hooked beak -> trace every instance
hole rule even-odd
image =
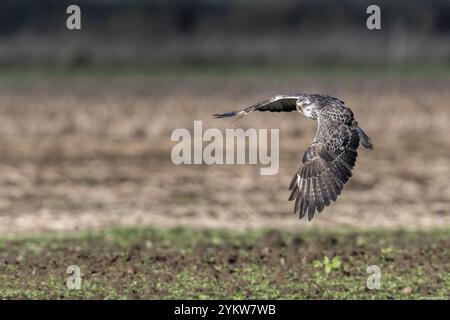
[[[303,107],[304,107],[303,104],[304,103],[298,102],[297,105],[297,110],[303,114],[304,114]]]

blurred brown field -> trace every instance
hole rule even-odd
[[[389,228],[425,229],[450,226],[450,75],[445,73],[436,75],[373,75],[369,74],[332,76],[228,75],[191,76],[187,75],[118,77],[56,77],[0,79],[0,236],[6,236],[37,232],[79,230],[126,226],[151,226],[160,227],[187,226],[241,229],[265,227],[293,229],[330,228],[357,228],[366,229]],[[252,114],[237,122],[212,119],[211,113],[230,111],[276,94],[287,92],[329,93],[345,101],[375,144],[375,152],[360,149],[353,177],[336,203],[310,221],[300,220],[292,213],[293,203],[287,201],[289,183],[298,168],[304,151],[312,139],[316,128],[315,123],[295,113],[274,114],[266,113]],[[170,157],[171,149],[176,143],[170,140],[171,132],[178,127],[193,130],[193,120],[203,120],[203,128],[280,128],[280,170],[275,176],[259,176],[259,165],[173,165]]]

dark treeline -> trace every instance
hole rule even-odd
[[[115,31],[145,33],[149,31],[189,33],[198,32],[233,32],[237,29],[247,32],[279,31],[305,28],[328,28],[332,26],[359,28],[364,17],[365,8],[372,3],[381,6],[386,28],[391,27],[393,23],[401,23],[410,28],[429,32],[450,33],[450,1],[446,0],[429,1],[425,0],[376,1],[362,0],[278,0],[274,1],[262,0],[126,0],[1,0],[0,5],[0,34],[7,35],[25,31],[36,32],[57,32],[64,17],[65,8],[71,4],[77,4],[82,8],[83,16],[89,23],[90,31],[104,32]]]
[[[305,42],[309,45],[316,59],[326,59],[330,49],[323,42],[340,47],[332,57],[339,59],[354,60],[355,56],[368,60],[422,59],[426,52],[421,52],[419,46],[432,46],[431,60],[449,62],[448,40],[450,36],[450,0],[402,0],[398,1],[380,0],[297,0],[228,0],[77,0],[1,0],[0,5],[0,64],[21,64],[24,59],[36,63],[66,63],[83,56],[82,61],[95,63],[99,55],[104,61],[140,61],[146,63],[158,63],[162,60],[188,62],[195,61],[256,60],[272,62],[284,57],[289,61],[299,56],[311,61],[305,49]],[[69,36],[65,27],[66,7],[71,4],[80,5],[82,13],[82,31]],[[372,4],[380,5],[382,12],[382,30],[377,33],[369,33],[365,26],[367,16],[366,7]],[[281,46],[292,53],[285,57],[275,49]],[[367,38],[371,38],[374,47],[367,48]],[[39,52],[33,49],[32,43],[39,42]],[[67,54],[73,58],[64,58]]]

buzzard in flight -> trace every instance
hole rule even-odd
[[[253,111],[288,112],[297,111],[312,119],[318,123],[317,131],[313,141],[308,147],[304,154],[300,168],[293,178],[289,188],[291,192],[289,200],[295,200],[294,212],[301,218],[308,214],[308,220],[312,219],[316,211],[320,212],[340,195],[344,185],[352,175],[351,171],[355,164],[359,144],[366,148],[373,150],[373,145],[370,139],[358,125],[351,110],[345,106],[343,101],[331,96],[323,94],[292,94],[290,95],[278,95],[241,110],[219,114],[214,114],[215,118],[223,118],[237,116],[242,117]]]

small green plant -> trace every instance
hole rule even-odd
[[[389,246],[385,248],[381,248],[381,253],[385,254],[386,255],[392,255],[390,254],[394,253],[394,248],[391,246]]]
[[[331,260],[326,256],[325,256],[322,261],[316,259],[313,263],[314,268],[324,268],[325,273],[328,274],[339,269],[341,265],[341,258],[338,256],[333,257]]]
[[[383,256],[383,259],[386,261],[393,261],[394,259],[395,250],[393,246],[389,245],[388,247],[382,248],[380,250]]]

